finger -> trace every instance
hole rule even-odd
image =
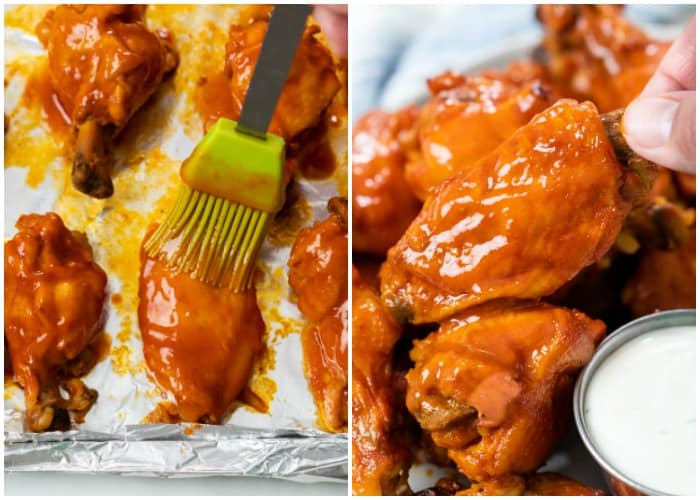
[[[646,96],[658,95],[662,93],[684,90],[695,90],[696,82],[696,70],[695,63],[696,56],[695,15],[691,20],[680,35],[674,42],[662,60],[659,67],[646,86],[641,95]]]
[[[316,5],[313,12],[314,17],[321,28],[331,47],[339,56],[343,57],[347,55],[347,6],[335,5]]]
[[[622,129],[629,146],[638,154],[651,161],[675,170],[691,173],[695,173],[696,162],[695,151],[695,113],[696,97],[694,91],[679,91],[662,94],[656,97],[640,97],[629,104],[623,118]]]

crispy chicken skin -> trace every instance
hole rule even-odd
[[[538,17],[545,30],[543,45],[549,77],[555,87],[562,95],[583,100],[591,99],[603,113],[625,106],[640,93],[660,62],[669,44],[652,40],[622,16],[622,8],[618,5],[561,5],[550,4],[538,6]]]
[[[353,250],[382,255],[396,243],[420,209],[420,202],[414,195],[405,178],[406,165],[420,155],[417,138],[418,110],[414,105],[393,113],[374,111],[363,116],[353,128],[352,153],[353,215]]]
[[[634,275],[626,286],[623,297],[635,317],[641,316],[660,311],[683,308],[694,308],[696,304],[696,233],[694,227],[685,245],[678,249],[670,251],[658,250],[648,250],[641,255],[639,265]]]
[[[269,131],[278,135],[289,141],[301,132],[318,124],[324,112],[340,88],[340,82],[336,74],[333,58],[329,50],[315,38],[320,29],[317,25],[308,25],[299,46],[270,125]],[[246,25],[231,25],[226,50],[225,74],[229,78],[236,120],[241,111],[268,26],[268,20],[258,20]]]
[[[415,364],[406,377],[408,385],[406,404],[423,429],[429,431],[436,445],[447,448],[449,456],[470,480],[481,481],[508,474],[532,473],[545,462],[555,441],[564,429],[570,409],[571,393],[577,372],[589,361],[597,344],[605,334],[605,325],[579,312],[532,301],[518,303],[489,304],[471,309],[442,323],[439,329],[423,340],[415,342],[411,357]]]
[[[263,346],[262,342],[265,326],[257,303],[255,290],[237,293],[221,288],[216,288],[183,274],[177,274],[160,261],[150,259],[142,249],[139,292],[138,320],[143,341],[144,357],[151,374],[160,387],[173,397],[177,419],[188,422],[218,424],[249,381],[254,361]]]
[[[401,335],[401,327],[384,308],[376,291],[362,280],[358,271],[353,267],[353,288],[352,317],[353,333],[352,388],[353,428],[352,483],[353,495],[394,495],[408,492],[407,480],[410,463],[409,450],[398,434],[401,424],[398,409],[399,403],[392,388],[392,348]]]
[[[554,292],[583,268],[599,259],[611,246],[620,230],[628,205],[621,193],[625,178],[593,104],[561,100],[515,133],[491,154],[444,183],[425,203],[422,210],[398,243],[390,251],[381,272],[382,299],[393,312],[416,323],[438,321],[468,307],[496,298],[537,298]]]
[[[474,483],[466,490],[458,492],[456,496],[606,496],[606,491],[586,486],[568,477],[554,473],[541,473],[531,475],[524,478],[517,476],[506,476],[480,483]]]
[[[71,413],[74,421],[79,422],[95,401],[98,393],[86,387],[80,379],[94,364],[85,357],[102,321],[107,279],[103,270],[94,262],[91,250],[87,242],[67,229],[56,213],[22,215],[16,225],[18,233],[5,244],[5,289],[4,330],[15,379],[25,392],[25,426],[28,431],[39,432],[57,427],[67,411]],[[59,388],[70,394],[67,399],[62,396]]]
[[[300,231],[292,249],[289,260],[289,284],[298,296],[298,308],[312,323],[302,333],[305,373],[319,412],[320,424],[327,430],[335,432],[344,430],[347,425],[348,380],[347,357],[348,334],[347,329],[347,269],[348,249],[347,226],[347,200],[334,198],[329,201],[328,208],[330,213],[328,218]]]
[[[48,12],[37,28],[38,37],[48,51],[49,71],[51,83],[68,115],[72,119],[74,156],[72,176],[74,185],[78,190],[97,198],[110,197],[113,191],[110,175],[111,168],[107,144],[127,123],[130,118],[155,92],[166,74],[175,69],[179,61],[168,32],[164,30],[156,32],[149,31],[144,22],[145,5],[61,5]]]
[[[527,124],[534,115],[546,109],[553,101],[548,89],[539,79],[522,84],[516,84],[509,78],[508,74],[470,77],[447,72],[427,81],[432,96],[422,111],[419,132],[420,144],[424,161],[416,161],[409,163],[406,169],[406,177],[414,192],[421,200],[425,200],[431,189],[461,170],[470,166],[494,149],[520,127]]]

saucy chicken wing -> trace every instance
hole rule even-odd
[[[392,386],[392,349],[401,335],[401,327],[384,308],[376,291],[370,286],[363,282],[358,271],[353,268],[353,284],[352,320],[353,330],[352,391],[353,426],[352,485],[353,495],[393,495],[408,493],[407,481],[410,458],[408,447],[398,434],[401,427],[398,406],[401,402],[397,401]]]
[[[582,269],[602,257],[615,241],[630,205],[625,197],[636,198],[627,188],[627,172],[619,162],[595,108],[591,103],[578,103],[572,100],[560,100],[517,131],[489,155],[444,183],[425,203],[420,213],[397,244],[389,250],[387,261],[381,269],[382,299],[394,313],[415,323],[438,321],[468,307],[496,298],[536,298],[553,293]]]
[[[281,136],[288,142],[301,132],[318,124],[324,112],[340,88],[340,82],[336,74],[333,58],[328,49],[317,40],[316,35],[321,31],[317,25],[308,25],[298,48],[270,125],[269,131]],[[226,51],[225,75],[229,78],[236,120],[240,114],[269,23],[261,19],[245,25],[231,25]]]
[[[375,111],[364,115],[353,128],[352,154],[353,216],[353,250],[382,255],[397,241],[420,210],[420,202],[414,195],[405,178],[406,165],[420,155],[417,138],[418,108],[411,106],[394,113]]]
[[[5,243],[5,267],[4,332],[11,360],[14,377],[25,393],[25,428],[33,432],[69,427],[65,412],[69,412],[75,422],[80,422],[97,398],[97,392],[86,387],[80,378],[88,372],[96,362],[89,348],[97,333],[102,321],[107,279],[103,270],[94,262],[91,250],[86,240],[68,230],[56,213],[21,215],[16,225],[18,232],[13,238]],[[61,390],[68,394],[67,398],[61,394]]]
[[[489,304],[474,308],[442,323],[437,331],[421,341],[415,342],[411,355],[415,365],[406,376],[408,385],[406,404],[423,429],[429,431],[436,445],[447,448],[449,456],[470,480],[481,481],[508,474],[524,474],[533,472],[545,462],[555,441],[565,429],[576,374],[590,359],[598,342],[603,338],[605,331],[604,323],[589,318],[580,312],[536,302]]]
[[[139,292],[138,320],[143,341],[144,357],[151,375],[162,389],[168,392],[174,401],[173,410],[178,414],[171,416],[183,421],[217,424],[247,385],[256,356],[261,351],[265,326],[257,302],[255,289],[240,293],[208,285],[185,274],[179,274],[169,269],[163,262],[149,258],[142,249]]]
[[[48,52],[50,81],[72,123],[74,156],[72,174],[73,183],[78,190],[96,198],[104,198],[112,195],[113,187],[110,175],[111,168],[107,144],[127,123],[132,116],[155,92],[166,74],[174,70],[178,63],[178,57],[168,32],[164,30],[153,32],[148,29],[144,21],[145,5],[61,5],[48,12],[37,28],[38,37]]]
[[[342,431],[347,425],[347,401],[348,397],[347,348],[348,343],[347,320],[347,265],[348,249],[347,226],[347,203],[345,199],[334,198],[329,201],[328,207],[330,214],[327,219],[300,231],[292,249],[289,260],[289,284],[298,296],[298,308],[312,323],[302,333],[305,373],[319,412],[321,427],[334,432]]]
[[[673,173],[668,169],[660,168],[657,176],[648,194],[643,201],[630,211],[624,223],[623,233],[629,233],[634,239],[634,247],[626,253],[633,253],[640,247],[652,249],[669,250],[677,249],[685,244],[689,238],[695,219],[695,208],[687,206],[685,201],[675,185]]]
[[[526,477],[512,476],[506,476],[481,483],[473,483],[469,489],[458,492],[457,496],[606,496],[606,491],[586,486],[568,477],[554,473],[538,473]]]
[[[656,69],[668,47],[669,43],[654,41],[622,16],[622,7],[618,5],[561,5],[549,4],[538,6],[538,17],[545,30],[543,45],[548,75],[557,91],[566,96],[582,100],[591,99],[603,113],[625,106],[640,93]]]
[[[685,245],[679,249],[670,251],[658,250],[648,250],[641,255],[639,265],[634,275],[626,286],[623,297],[625,301],[636,317],[664,310],[684,308],[694,308],[696,304],[696,232],[693,228]]]
[[[425,200],[431,189],[461,170],[470,166],[494,149],[520,127],[527,124],[533,116],[550,106],[553,102],[550,92],[540,79],[517,85],[506,74],[470,77],[447,72],[427,81],[432,97],[422,110],[419,132],[423,161],[410,162],[406,168],[406,177],[414,192],[421,200]]]

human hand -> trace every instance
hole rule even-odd
[[[672,169],[695,174],[696,165],[696,128],[695,117],[696,95],[695,90],[696,80],[695,56],[696,52],[695,15],[679,37],[672,45],[654,74],[639,97],[629,104],[623,118],[623,133],[630,147],[640,155],[649,160]]]
[[[313,10],[313,14],[317,22],[322,29],[331,47],[339,56],[344,57],[347,55],[348,37],[348,9],[347,5],[316,5]]]

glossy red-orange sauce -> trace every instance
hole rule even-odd
[[[40,104],[42,112],[42,117],[49,126],[52,132],[62,137],[67,136],[70,130],[71,120],[60,100],[58,95],[51,85],[47,64],[40,64],[29,77],[22,98],[22,104],[28,107],[36,101]]]
[[[89,119],[121,128],[136,111],[154,92],[163,79],[163,75],[177,66],[177,58],[172,47],[169,33],[163,30],[154,32],[148,30],[144,21],[145,5],[61,5],[48,12],[36,28],[37,36],[49,53],[48,61],[52,84],[64,107],[76,123],[81,123]]]
[[[205,131],[220,118],[236,119],[238,115],[231,96],[230,83],[224,73],[223,69],[212,71],[199,79],[194,97],[197,110],[202,119]]]
[[[4,330],[15,379],[24,390],[26,406],[25,423],[30,431],[40,432],[52,425],[53,415],[47,408],[63,407],[71,411],[79,409],[72,405],[73,393],[65,402],[58,392],[58,387],[65,381],[85,375],[107,351],[104,338],[95,336],[102,320],[107,278],[103,270],[94,262],[89,244],[82,236],[72,233],[56,213],[21,215],[16,225],[19,233],[5,243]],[[82,415],[90,408],[80,407]]]
[[[340,123],[339,113],[335,112],[326,115],[319,125],[303,132],[287,143],[287,170],[290,178],[297,172],[307,179],[324,179],[332,175],[338,165],[335,154],[328,139],[328,125]],[[218,119],[223,118],[237,120],[239,115],[239,107],[234,103],[230,88],[230,82],[222,70],[215,70],[200,78],[195,95],[195,105],[203,123],[204,129],[208,130]]]
[[[144,356],[150,372],[158,385],[172,396],[175,408],[167,413],[176,413],[180,420],[190,422],[219,423],[248,383],[254,361],[261,350],[265,326],[258,306],[254,289],[240,294],[207,285],[186,275],[174,273],[164,263],[151,259],[142,251],[140,276],[138,318],[144,346]]]
[[[304,355],[305,371],[311,391],[316,397],[316,403],[320,406],[319,417],[324,428],[335,431],[343,427],[344,415],[338,415],[347,409],[339,406],[338,401],[347,400],[347,367],[348,363],[347,310],[347,299],[343,303],[333,308],[331,312],[325,316],[318,322],[306,328],[302,334],[302,346]]]
[[[339,199],[332,199],[329,203],[330,217],[300,232],[292,249],[289,261],[289,284],[298,296],[297,307],[312,323],[302,332],[302,344],[305,372],[311,390],[319,410],[319,424],[325,429],[336,432],[344,428],[347,422],[347,254],[347,205]]]

